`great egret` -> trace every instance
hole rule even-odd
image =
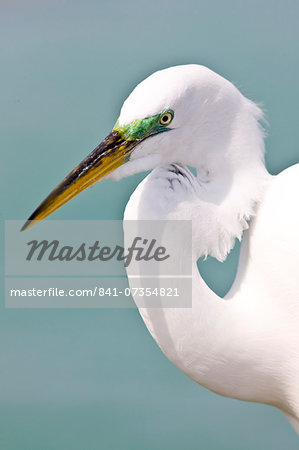
[[[41,220],[83,190],[105,176],[115,180],[144,170],[154,169],[136,189],[126,209],[125,219],[193,219],[193,308],[140,309],[143,320],[161,349],[173,363],[194,380],[219,394],[240,399],[271,404],[281,409],[299,434],[299,210],[298,205],[299,165],[295,165],[277,176],[271,176],[265,168],[263,131],[259,122],[263,114],[255,104],[243,96],[234,85],[209,69],[198,64],[173,67],[154,73],[135,88],[123,105],[119,118],[113,130],[95,150],[84,160],[59,184],[30,217],[22,229],[31,225],[30,220]],[[238,273],[231,289],[223,301],[207,286],[196,269],[196,260],[201,256],[210,255],[222,261],[248,226],[242,245]],[[187,165],[197,169],[197,178],[187,169]]]

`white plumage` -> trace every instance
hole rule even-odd
[[[203,66],[188,65],[174,67],[157,72],[138,85],[125,102],[115,128],[49,195],[34,212],[23,226],[22,231],[33,225],[32,220],[41,220],[92,184],[104,177],[116,179],[146,170],[154,169],[136,189],[126,208],[125,219],[155,219],[192,220],[193,247],[192,252],[192,308],[140,308],[140,312],[151,334],[168,358],[185,373],[199,383],[222,395],[274,405],[283,410],[299,434],[299,211],[298,206],[299,164],[274,177],[267,172],[264,161],[264,137],[260,122],[263,113],[254,103],[247,99],[228,81]],[[234,284],[224,299],[219,298],[205,283],[198,272],[196,262],[198,258],[210,255],[221,261],[225,259],[237,239],[241,239],[244,231],[239,267]],[[187,251],[184,242],[185,236],[170,227],[169,231],[178,250],[183,254]],[[132,288],[141,281],[131,277],[133,268],[129,266],[127,270]],[[186,167],[191,166],[197,170],[197,178]],[[178,257],[178,270],[183,265]]]
[[[170,107],[175,113],[171,132],[147,140],[135,149],[129,162],[114,172],[111,177],[116,178],[157,166],[132,195],[125,212],[125,219],[193,219],[193,308],[140,308],[140,312],[147,327],[161,349],[176,366],[197,382],[219,394],[244,400],[261,402],[276,406],[284,412],[299,434],[299,211],[298,207],[299,165],[295,165],[276,176],[269,175],[264,164],[263,132],[259,123],[262,114],[259,108],[243,96],[231,83],[204,67],[191,65],[170,68],[154,74],[139,85],[125,102],[120,117],[120,123],[126,124],[138,118],[150,116]],[[197,270],[196,261],[200,256],[211,255],[222,261],[248,226],[243,239],[238,272],[233,286],[224,299],[219,298],[204,282]],[[198,176],[194,177],[185,165],[196,167]],[[178,245],[183,245],[183,236],[176,236]],[[133,288],[135,282],[131,277],[130,283]]]

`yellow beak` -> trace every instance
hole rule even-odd
[[[119,131],[113,130],[77,167],[65,177],[61,183],[52,191],[33,213],[20,230],[23,231],[34,225],[35,221],[41,221],[81,192],[92,185],[117,168],[126,162],[129,155],[133,149],[140,141],[139,139],[125,139]]]

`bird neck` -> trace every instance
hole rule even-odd
[[[230,237],[229,243],[233,242],[239,230],[229,228],[230,216],[225,216],[226,207],[236,204],[232,217],[237,223],[242,206],[235,198],[230,184],[223,198],[212,198],[220,193],[207,192],[214,180],[201,185],[188,169],[178,165],[172,165],[155,169],[138,187],[132,196],[126,208],[125,219],[136,220],[141,223],[145,220],[192,220],[193,241],[191,250],[192,256],[192,307],[145,308],[138,305],[138,298],[134,298],[145,323],[156,342],[170,360],[192,379],[211,390],[223,395],[251,401],[273,404],[281,407],[280,401],[284,396],[280,373],[281,367],[275,360],[280,358],[282,354],[273,355],[273,348],[281,353],[281,344],[275,341],[277,333],[274,329],[279,320],[272,320],[273,307],[263,304],[262,299],[249,289],[237,288],[238,283],[234,283],[234,289],[230,291],[229,300],[219,298],[206,284],[197,269],[198,245],[204,250],[204,242],[208,247],[208,254],[212,253],[214,248],[223,248],[227,233]],[[251,202],[261,199],[260,191],[267,174],[264,168],[261,172],[261,181],[257,183],[259,171],[252,170],[246,184],[252,187],[244,208],[247,215]],[[185,255],[187,238],[168,223],[167,236],[171,235],[177,249],[176,253]],[[131,288],[138,287],[141,282],[129,266],[127,270]],[[243,242],[241,248],[241,259],[244,267],[248,268],[249,257]],[[178,258],[176,274],[185,273],[184,258]],[[267,317],[267,328],[265,334],[265,321]],[[242,184],[242,178],[238,178],[238,182]],[[215,239],[218,244],[213,247]],[[246,190],[239,195],[247,194]]]

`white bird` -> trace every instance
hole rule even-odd
[[[260,121],[263,116],[259,107],[243,96],[233,84],[205,67],[196,64],[172,67],[155,73],[138,85],[126,100],[114,129],[100,145],[65,178],[32,215],[23,228],[30,226],[30,220],[42,219],[87,187],[105,176],[117,179],[145,170],[154,169],[135,190],[126,208],[125,219],[165,219],[170,220],[191,219],[193,227],[192,274],[192,308],[139,308],[142,318],[159,347],[176,366],[195,381],[213,391],[225,396],[272,405],[281,409],[299,434],[299,212],[298,203],[299,181],[299,164],[295,165],[276,176],[271,176],[266,170],[264,160],[264,136]],[[238,272],[232,287],[224,299],[217,296],[204,282],[197,269],[196,262],[199,257],[210,255],[221,261],[225,259],[237,239],[241,239],[244,231]],[[177,243],[184,251],[184,236],[176,236]],[[197,172],[196,178],[185,166],[193,166]]]

